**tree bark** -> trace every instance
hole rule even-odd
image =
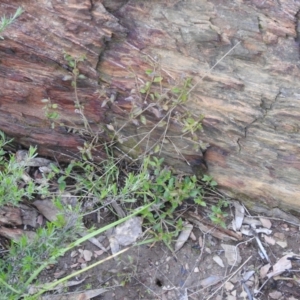
[[[113,139],[122,156],[126,155],[137,157],[146,151],[153,152],[158,145],[158,153],[177,170],[189,173],[208,168],[208,172],[228,194],[242,200],[258,201],[270,207],[281,207],[299,210],[300,180],[300,140],[299,129],[300,107],[298,12],[300,8],[300,3],[292,0],[270,1],[251,0],[247,1],[232,0],[140,1],[136,0],[72,1],[39,1],[33,4],[29,1],[12,1],[4,0],[1,4],[1,11],[7,15],[12,14],[21,5],[25,11],[3,34],[4,40],[0,42],[1,73],[0,84],[0,129],[25,146],[36,144],[40,154],[54,156],[62,161],[77,154],[84,143],[93,140],[86,133],[86,125],[79,114],[75,112],[73,87],[70,80],[65,80],[72,71],[64,59],[64,51],[76,57],[86,55],[87,59],[79,65],[80,72],[88,78],[78,80],[78,98],[84,107],[84,114],[92,130],[98,138],[98,148],[94,149],[95,160],[106,156],[101,143]],[[171,99],[166,108],[140,93],[138,89],[150,79],[145,73],[150,68],[155,76],[163,77],[162,84],[153,84],[152,88],[171,98],[175,95],[167,91],[175,87],[180,87],[190,76],[193,80],[193,89],[185,106],[179,105],[173,108]],[[193,134],[183,134],[185,109],[196,119],[204,115],[203,131],[198,130]],[[54,122],[45,115],[45,103],[40,101],[46,98],[58,106],[59,118]]]

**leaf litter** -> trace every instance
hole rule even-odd
[[[299,228],[299,220],[277,209],[273,209],[274,217],[270,216],[270,210],[258,216],[252,215],[237,200],[230,202],[234,211],[234,218],[227,217],[227,230],[211,223],[205,211],[200,213],[196,210],[190,210],[182,214],[186,222],[175,243],[176,257],[160,242],[151,247],[145,246],[133,248],[116,260],[110,260],[100,268],[96,268],[83,279],[66,282],[63,287],[57,286],[56,290],[82,284],[87,282],[96,288],[105,283],[110,289],[92,289],[88,291],[56,295],[45,295],[40,299],[89,299],[101,294],[102,300],[119,299],[125,295],[129,295],[129,299],[134,299],[143,295],[147,299],[221,299],[222,295],[229,299],[280,299],[284,297],[289,300],[299,299],[299,269],[300,265]],[[93,243],[84,243],[83,248],[77,249],[66,255],[50,268],[54,280],[70,271],[87,266],[101,256],[107,256],[109,249],[114,255],[125,246],[134,244],[143,234],[143,220],[139,217],[134,217],[123,224],[117,226],[99,241],[96,237]],[[13,226],[27,225],[34,228],[43,224],[41,216],[53,222],[61,212],[50,199],[41,199],[33,203],[37,209],[29,217],[6,207],[7,211],[1,215],[9,213],[14,216],[10,221]],[[35,232],[17,228],[9,228],[1,225],[0,234],[12,240],[18,240],[24,232],[30,237]],[[46,171],[51,161],[37,158],[29,167],[39,168],[41,172]],[[77,198],[69,194],[62,197],[64,205],[76,205]],[[278,290],[271,284],[271,280],[277,281],[288,288]],[[20,162],[26,162],[26,153],[20,151],[19,156]],[[32,180],[29,175],[25,174],[24,181]],[[26,223],[30,218],[38,222]],[[2,219],[2,223],[9,224],[8,220]],[[83,229],[82,235],[86,235],[88,231]],[[140,290],[133,288],[138,285]],[[31,208],[25,205],[23,209]],[[283,252],[286,247],[288,253]]]

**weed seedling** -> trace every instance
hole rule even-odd
[[[0,28],[0,34],[10,25],[23,13],[23,10],[20,6],[16,11],[14,15],[13,15],[8,18],[5,16],[1,17]],[[1,37],[0,35],[0,39],[3,39],[2,35]]]
[[[210,218],[215,224],[220,226],[224,228],[226,228],[225,219],[228,215],[225,211],[224,213],[224,209],[228,207],[229,204],[227,200],[223,199],[222,199],[220,200],[219,200],[217,205],[212,205],[211,209],[212,213],[210,214]]]

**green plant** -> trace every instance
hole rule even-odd
[[[169,245],[174,237],[178,235],[182,225],[182,219],[175,219],[175,210],[187,199],[194,199],[195,203],[202,206],[206,206],[203,196],[204,192],[196,177],[197,176],[182,176],[174,174],[170,168],[163,166],[163,158],[159,159],[155,157],[144,157],[143,164],[139,167],[138,171],[132,172],[126,172],[126,176],[121,173],[112,155],[98,166],[89,161],[73,161],[64,171],[53,165],[53,170],[58,178],[59,187],[63,190],[66,186],[66,181],[71,180],[75,189],[71,190],[74,195],[80,193],[80,197],[88,199],[92,198],[97,200],[99,204],[105,205],[114,203],[114,209],[118,215],[121,210],[126,211],[140,203],[145,204],[154,201],[154,206],[144,209],[141,213],[145,220],[145,226],[149,227],[156,236],[158,240],[163,240]]]
[[[86,132],[91,135],[93,131],[92,130],[86,117],[84,114],[84,106],[80,101],[78,95],[78,80],[81,80],[87,78],[82,74],[81,74],[78,68],[79,63],[84,61],[86,58],[85,54],[79,57],[74,57],[68,53],[64,51],[64,58],[68,64],[71,69],[72,67],[72,75],[65,77],[64,80],[71,80],[71,84],[74,89],[74,100],[75,112],[79,114],[83,122]]]
[[[229,204],[227,200],[224,199],[220,199],[217,205],[212,205],[211,210],[212,212],[209,217],[215,224],[220,226],[224,228],[226,228],[225,219],[228,215],[225,211],[224,213],[224,208],[228,207]]]
[[[6,16],[2,16],[1,18],[0,27],[0,34],[10,25],[23,13],[23,10],[20,6],[16,11],[14,15],[13,15],[8,18]],[[3,39],[2,35],[1,37],[0,35],[0,39]]]
[[[42,103],[45,103],[45,106],[42,108],[45,110],[45,114],[46,118],[50,120],[51,122],[51,128],[54,129],[55,127],[55,121],[59,119],[60,115],[57,111],[59,107],[57,103],[51,103],[51,99],[50,98],[46,99],[46,98],[41,100]]]
[[[5,135],[0,131],[0,207],[4,205],[12,205],[17,206],[19,202],[21,202],[23,198],[32,199],[36,193],[37,194],[45,196],[49,194],[47,181],[41,184],[36,184],[29,176],[23,177],[25,176],[26,168],[30,163],[30,162],[36,155],[36,148],[30,147],[28,154],[24,160],[18,161],[15,155],[9,155],[1,148],[9,141],[5,141]],[[26,181],[23,180],[26,178]]]
[[[204,185],[211,187],[213,190],[217,185],[217,183],[214,179],[213,181],[213,177],[208,175],[204,175],[201,180],[206,184]]]
[[[157,240],[163,240],[169,248],[172,241],[178,234],[182,228],[182,220],[175,217],[175,210],[182,204],[184,200],[190,199],[194,199],[195,203],[202,206],[206,205],[203,199],[203,191],[201,186],[197,182],[196,176],[179,176],[173,173],[169,167],[162,167],[163,159],[146,157],[144,160],[143,170],[147,170],[150,166],[153,169],[153,173],[151,173],[145,178],[151,178],[143,182],[142,189],[144,193],[144,201],[149,201],[147,197],[151,197],[154,201],[153,207],[143,210],[142,215],[146,221],[146,226],[150,226],[152,233],[156,236]]]
[[[85,236],[74,241],[78,228],[75,226],[65,226],[61,228],[57,228],[55,224],[48,223],[47,227],[43,229],[39,229],[35,238],[33,241],[29,241],[25,236],[18,242],[14,243],[8,255],[5,260],[0,260],[0,288],[1,296],[5,296],[5,299],[19,299],[20,295],[26,299],[35,299],[44,292],[51,289],[57,285],[94,267],[103,261],[97,262],[85,269],[76,272],[52,283],[41,285],[35,284],[36,288],[32,287],[30,293],[36,294],[30,297],[27,290],[30,284],[36,280],[41,271],[45,269],[50,264],[54,264],[59,257],[64,255],[68,251],[81,244],[87,240],[127,220],[140,213],[139,209],[130,215],[106,226],[100,229],[94,231]],[[72,242],[68,246],[64,246],[68,240]],[[151,203],[147,205],[152,206]],[[146,205],[143,209],[148,207]]]

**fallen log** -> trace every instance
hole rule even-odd
[[[0,129],[25,146],[36,144],[40,155],[53,156],[60,160],[66,160],[79,154],[81,149],[93,143],[94,160],[105,157],[103,144],[113,141],[121,156],[139,157],[146,152],[159,154],[176,169],[186,173],[207,171],[229,195],[245,201],[258,201],[270,207],[280,207],[299,210],[300,178],[300,150],[299,119],[300,115],[299,50],[298,14],[300,3],[288,0],[277,3],[269,1],[241,1],[196,0],[159,2],[155,1],[67,1],[40,1],[34,4],[20,0],[13,2],[5,0],[0,4],[1,10],[6,15],[13,14],[19,5],[26,11],[2,34],[4,40],[0,42]],[[78,79],[74,90],[74,68],[66,59],[66,53],[76,59],[85,55],[86,59],[78,64],[78,70],[86,79]],[[188,101],[184,101],[184,94],[189,95]],[[191,85],[187,84],[188,78],[192,78]],[[203,131],[199,128],[202,121]]]

